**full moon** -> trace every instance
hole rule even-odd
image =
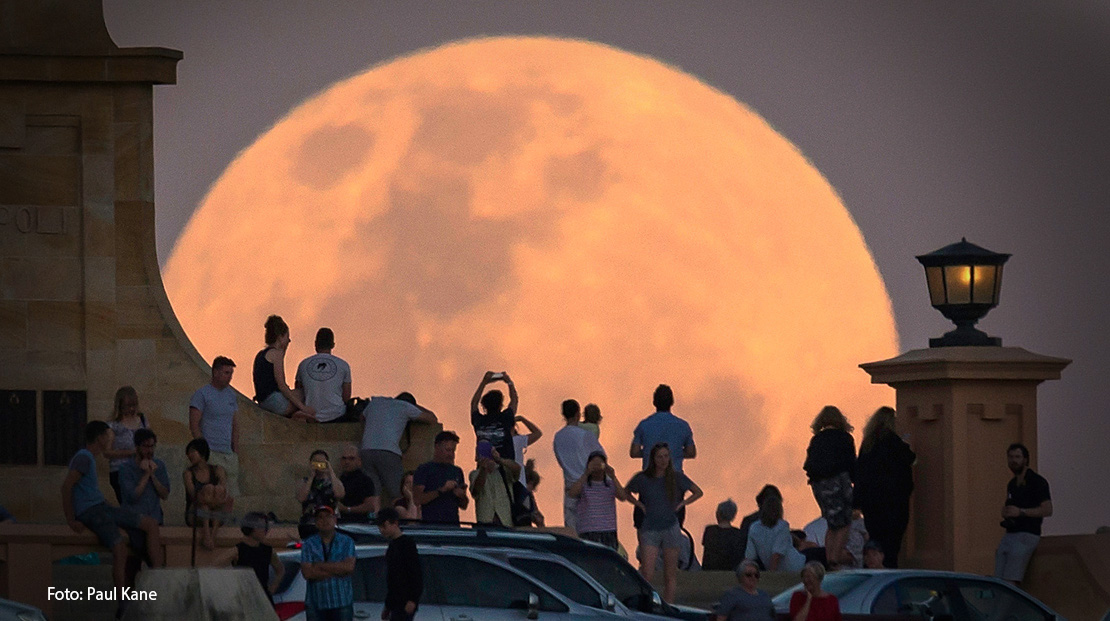
[[[684,470],[707,494],[691,508],[686,525],[697,541],[719,502],[731,496],[746,515],[763,483],[776,483],[785,493],[787,517],[797,529],[819,513],[802,471],[811,420],[825,404],[837,404],[859,429],[874,409],[893,400],[889,388],[872,386],[858,363],[892,357],[899,350],[889,298],[862,235],[831,186],[794,146],[751,109],[671,65],[599,44],[565,39],[500,37],[458,42],[397,59],[341,81],[301,104],[238,155],[211,189],[179,239],[165,270],[165,286],[181,323],[205,359],[227,354],[240,362],[235,387],[251,396],[250,361],[263,344],[263,321],[272,312],[287,319],[293,339],[286,361],[290,384],[297,362],[311,353],[316,328],[334,328],[337,354],[352,363],[354,395],[392,395],[408,389],[463,438],[456,463],[470,471],[475,440],[467,416],[470,397],[485,370],[509,371],[520,390],[520,411],[547,433],[529,452],[544,478],[537,499],[550,524],[562,524],[561,473],[551,450],[551,438],[561,426],[560,401],[569,398],[601,406],[601,440],[624,482],[641,467],[628,455],[634,426],[653,411],[650,395],[660,382],[673,386],[676,412],[691,423],[699,453]],[[630,505],[621,505],[621,540],[632,550]]]

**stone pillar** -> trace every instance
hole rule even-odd
[[[911,520],[903,547],[904,566],[992,574],[995,549],[1004,531],[999,525],[1007,481],[1012,477],[1006,465],[1006,447],[1016,441],[1030,447],[1033,470],[1037,465],[1037,386],[1045,380],[1057,379],[1070,360],[1035,354],[1017,347],[942,347],[910,351],[893,359],[859,365],[877,382],[895,387],[899,433],[906,435],[918,459],[914,469],[915,489],[911,502]]]

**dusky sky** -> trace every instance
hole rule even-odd
[[[160,46],[183,50],[177,85],[155,88],[155,168],[159,259],[164,263],[195,207],[236,154],[302,101],[337,81],[398,56],[459,39],[501,34],[561,36],[600,42],[676,66],[751,107],[805,154],[837,190],[864,235],[889,291],[903,351],[923,347],[952,326],[929,306],[921,266],[912,258],[963,238],[993,250],[1013,254],[1006,267],[1001,304],[979,326],[1008,345],[1075,360],[1060,380],[1040,386],[1038,464],[1052,485],[1056,514],[1044,525],[1047,533],[1091,532],[1107,522],[1110,421],[1110,384],[1103,376],[1110,363],[1110,337],[1101,320],[1110,298],[1110,214],[1106,209],[1110,193],[1110,5],[1093,2],[923,3],[551,2],[259,2],[237,3],[104,0],[107,27],[119,46]]]

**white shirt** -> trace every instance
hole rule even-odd
[[[589,431],[574,425],[567,425],[554,435],[553,447],[557,461],[562,469],[564,474],[565,487],[568,487],[581,477],[585,470],[589,455],[596,451],[604,451],[597,438]]]
[[[306,405],[315,409],[317,422],[325,422],[337,419],[344,415],[346,407],[343,397],[343,384],[351,384],[351,373],[349,363],[331,354],[318,353],[305,359],[299,364],[296,374],[296,381],[304,388]]]
[[[527,450],[528,444],[528,435],[514,435],[513,440],[516,460],[521,468],[519,479],[522,485],[527,486],[525,473],[524,469],[526,461],[524,455]]]
[[[394,398],[374,396],[364,410],[365,424],[361,445],[361,449],[390,451],[398,455],[402,454],[399,444],[400,438],[409,422],[423,414],[420,409],[408,402]]]
[[[784,520],[779,520],[774,527],[768,528],[761,522],[753,523],[749,530],[747,547],[744,558],[758,560],[769,569],[772,555],[777,553],[783,557],[776,571],[796,572],[801,570],[804,566],[806,561],[804,555],[794,548],[788,522]]]

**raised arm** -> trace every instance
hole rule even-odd
[[[506,383],[508,387],[509,397],[509,401],[508,408],[515,413],[518,412],[518,394],[514,383],[507,373],[503,373],[503,379]]]
[[[472,412],[478,410],[481,398],[485,387],[490,383],[493,372],[487,371],[480,382],[472,398],[470,408]]]
[[[517,415],[515,418],[516,421],[524,424],[529,431],[527,438],[527,444],[530,446],[539,440],[543,436],[543,432],[539,427],[523,416]]]

